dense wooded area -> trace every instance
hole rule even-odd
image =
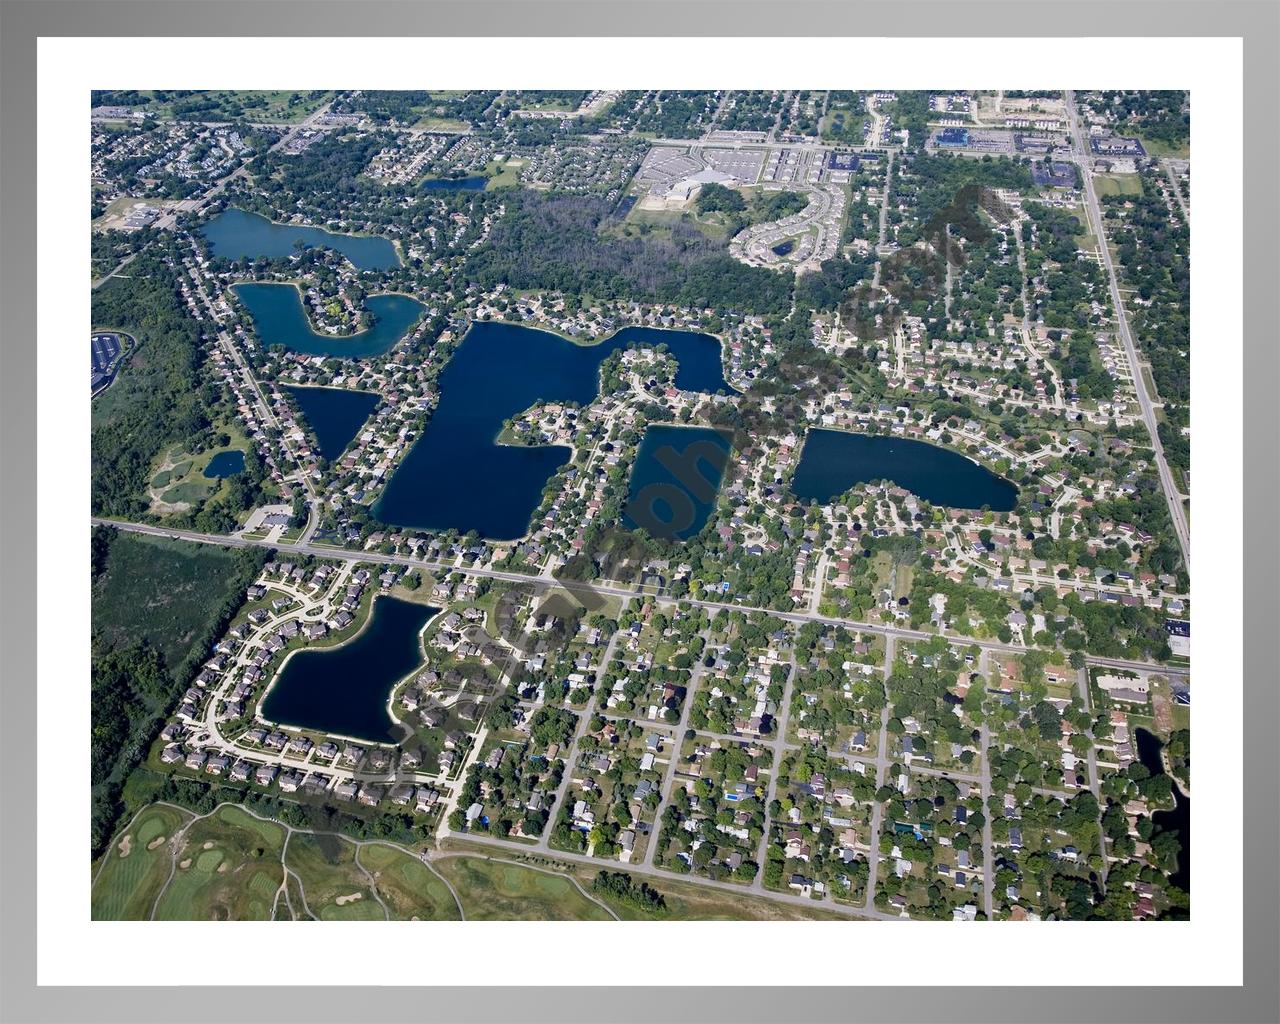
[[[669,238],[623,238],[601,233],[599,227],[614,205],[605,198],[549,195],[517,191],[506,196],[509,210],[471,260],[466,272],[485,289],[504,283],[516,289],[552,289],[604,299],[627,298],[655,302],[668,302],[694,308],[715,307],[760,314],[783,313],[790,309],[791,287],[789,279],[771,270],[746,266],[729,256],[725,244],[713,241],[692,226],[674,224]]]
[[[126,778],[141,764],[164,721],[241,605],[245,587],[257,576],[269,553],[262,548],[223,549],[121,533],[99,526],[92,533],[94,624],[91,688],[91,782],[93,787],[91,837],[94,855],[104,849],[125,806],[121,796]],[[104,619],[119,627],[109,631],[99,628]]]
[[[174,272],[158,256],[142,255],[131,266],[129,277],[114,278],[93,293],[92,320],[95,326],[121,329],[135,336],[139,344],[112,386],[94,401],[91,442],[92,464],[91,503],[94,514],[136,519],[147,511],[146,489],[153,461],[167,444],[197,440],[210,427],[209,408],[217,399],[217,387],[201,370],[200,328],[181,306]]]

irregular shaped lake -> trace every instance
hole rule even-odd
[[[244,471],[245,463],[245,453],[241,450],[230,450],[218,453],[213,457],[203,471],[203,475],[207,478],[219,478],[233,476]]]
[[[987,507],[994,511],[1012,511],[1019,495],[1015,485],[962,455],[936,445],[893,436],[859,434],[838,430],[810,429],[793,479],[792,492],[802,501],[826,503],[859,484],[887,479],[933,504],[957,509],[976,509]]]
[[[523,413],[539,400],[590,403],[599,393],[599,364],[613,352],[632,346],[665,344],[678,364],[675,385],[684,390],[711,393],[730,390],[722,371],[720,341],[712,335],[638,327],[626,327],[599,344],[581,345],[545,331],[499,322],[475,322],[440,375],[440,403],[426,428],[387,485],[373,512],[384,523],[416,529],[475,531],[488,539],[513,539],[526,533],[547,481],[571,456],[564,446],[500,446],[495,443],[505,420]]]
[[[302,649],[289,657],[262,702],[261,715],[271,722],[375,742],[396,742],[400,735],[387,709],[392,688],[421,665],[425,657],[420,639],[421,630],[440,609],[381,595],[375,598],[370,620],[355,638],[333,649]]]
[[[1172,789],[1174,800],[1174,809],[1155,811],[1151,817],[1153,825],[1160,831],[1177,832],[1181,847],[1177,860],[1177,869],[1169,878],[1170,882],[1186,892],[1190,891],[1191,860],[1190,825],[1190,798],[1183,793],[1177,782],[1173,781]],[[1137,728],[1133,730],[1140,761],[1153,775],[1166,775],[1162,754],[1163,744],[1159,737],[1145,729]]]
[[[312,328],[298,288],[292,284],[268,283],[240,283],[231,287],[252,317],[264,347],[279,344],[302,354],[346,358],[363,358],[382,354],[399,342],[417,322],[425,308],[410,296],[396,294],[374,295],[366,299],[367,308],[374,318],[372,326],[363,332],[347,335],[331,335],[316,333]]]
[[[381,399],[377,393],[327,387],[281,386],[295,401],[303,417],[315,435],[321,455],[331,462],[339,458],[370,417]]]
[[[286,257],[292,254],[298,241],[309,247],[323,247],[339,252],[359,270],[387,270],[400,267],[401,261],[393,243],[386,237],[334,233],[320,227],[277,223],[257,214],[230,207],[209,220],[200,230],[208,242],[212,256],[231,260]]]
[[[638,450],[630,478],[627,502],[623,514],[623,525],[629,528],[641,528],[654,537],[685,540],[700,532],[714,507],[720,483],[729,458],[730,438],[727,433],[708,427],[654,425],[647,428]]]

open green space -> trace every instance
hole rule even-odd
[[[727,229],[724,223],[714,221],[709,217],[695,217],[690,213],[677,210],[650,210],[635,206],[620,224],[614,223],[602,225],[602,232],[625,237],[638,237],[669,241],[676,226],[682,224],[693,227],[712,240],[726,239]]]
[[[193,503],[200,501],[209,496],[216,487],[216,482],[198,477],[190,477],[166,489],[161,496],[162,500],[168,504]]]
[[[371,844],[359,848],[358,857],[360,865],[374,876],[375,884],[392,918],[396,920],[458,920],[457,905],[447,887],[435,873],[419,860],[400,849],[389,845]]]
[[[91,890],[91,916],[93,920],[142,920],[147,918],[170,873],[172,862],[168,840],[191,818],[189,814],[168,805],[152,805],[143,810],[106,851]]]
[[[168,506],[183,503],[194,505],[211,497],[225,495],[232,485],[232,477],[221,478],[204,476],[205,470],[218,454],[230,451],[251,451],[253,444],[236,416],[220,416],[204,439],[213,443],[196,451],[187,451],[182,444],[173,446],[160,456],[154,467],[156,471],[149,484],[155,498]],[[157,511],[164,512],[162,505]]]
[[[285,832],[281,826],[255,818],[236,806],[224,805],[208,817],[198,820],[187,829],[177,853],[173,877],[156,904],[155,917],[161,920],[270,920],[275,894],[284,878],[279,855]]]
[[[1175,144],[1161,140],[1139,135],[1145,149],[1150,156],[1163,158],[1186,159],[1190,158],[1190,148],[1189,141]]]
[[[520,172],[526,162],[522,159],[509,157],[503,160],[495,160],[487,164],[483,172],[487,179],[485,187],[488,192],[501,188],[518,187],[520,178]]]
[[[611,920],[610,915],[597,904],[584,897],[569,879],[548,874],[515,864],[468,856],[441,858],[434,862],[437,869],[451,883],[461,902],[468,920]]]
[[[285,863],[301,880],[306,899],[306,905],[312,916],[321,920],[381,920],[385,918],[383,909],[376,899],[368,876],[357,863],[355,845],[343,837],[331,834],[292,833],[285,854]]]
[[[1132,175],[1097,175],[1093,178],[1095,190],[1099,196],[1142,195],[1141,177],[1133,173]]]
[[[666,878],[646,876],[635,876],[646,882],[663,895],[669,912],[664,920],[737,920],[765,921],[846,920],[844,916],[825,909],[815,903],[813,908],[761,898],[752,898],[741,893],[731,892]],[[622,920],[650,920],[649,915],[620,903],[606,900]]]

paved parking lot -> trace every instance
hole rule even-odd
[[[733,176],[744,184],[753,184],[758,181],[764,160],[764,150],[724,149],[705,149],[701,154],[709,167]]]
[[[653,147],[646,155],[636,175],[636,180],[644,186],[648,192],[663,193],[673,183],[689,176],[702,168],[702,164],[689,156],[686,150],[669,147]]]

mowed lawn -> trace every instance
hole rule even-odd
[[[95,582],[92,595],[92,626],[112,648],[144,638],[160,651],[171,669],[181,664],[190,652],[190,644],[208,629],[227,601],[234,596],[237,574],[232,550],[166,538],[118,532],[110,544],[103,573]]]
[[[459,912],[453,897],[444,883],[433,871],[416,858],[397,848],[381,844],[360,846],[358,853],[359,864],[373,875],[376,886],[393,920],[459,920]]]
[[[608,912],[596,903],[585,898],[568,878],[547,874],[514,864],[491,861],[469,856],[453,856],[433,861],[433,866],[450,881],[460,900],[468,920],[613,920]]]
[[[153,805],[143,809],[106,851],[91,890],[91,920],[146,920],[172,869],[170,840],[192,816],[188,813],[167,805]]]
[[[1126,175],[1094,175],[1094,188],[1099,197],[1109,196],[1142,195],[1143,191],[1140,175],[1133,174]]]
[[[164,890],[156,906],[155,918],[159,920],[270,920],[276,893],[283,879],[281,852],[286,832],[282,826],[259,820],[234,805],[223,805],[209,817],[195,822],[189,827],[176,854],[176,868],[171,882]]]

